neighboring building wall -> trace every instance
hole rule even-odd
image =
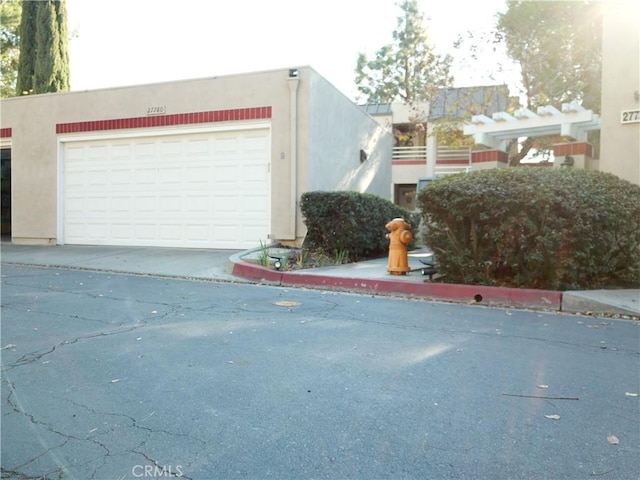
[[[621,124],[621,112],[627,110],[640,110],[640,2],[607,2],[603,9],[602,94],[600,165],[600,170],[611,173],[640,185],[640,122]]]
[[[391,130],[381,125],[315,72],[309,72],[311,77],[310,82],[310,95],[307,110],[301,113],[308,118],[308,129],[307,162],[305,175],[301,176],[301,181],[307,180],[301,187],[304,191],[326,190],[349,190],[371,193],[390,200],[391,170],[391,155],[393,143],[393,136]],[[360,150],[366,152],[367,160],[361,161]],[[301,119],[301,129],[305,129],[305,121]]]

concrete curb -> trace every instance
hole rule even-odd
[[[562,292],[558,291],[450,284],[423,282],[417,283],[388,279],[364,279],[332,276],[319,274],[307,274],[298,272],[283,272],[245,262],[241,259],[241,255],[235,255],[230,258],[233,264],[232,275],[258,282],[288,287],[304,287],[378,294],[397,295],[435,300],[496,306],[508,306],[520,308],[545,309],[560,311],[562,307]]]

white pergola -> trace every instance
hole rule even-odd
[[[538,107],[537,112],[524,108],[515,111],[513,116],[506,112],[498,112],[493,114],[491,119],[484,115],[474,115],[470,124],[466,124],[463,131],[465,135],[473,135],[475,144],[485,146],[491,149],[506,151],[506,140],[524,137],[533,137],[549,135],[560,135],[573,142],[583,142],[587,140],[587,131],[600,130],[600,118],[591,110],[587,110],[576,102],[562,104],[562,111],[550,105]]]

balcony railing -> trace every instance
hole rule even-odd
[[[437,177],[446,175],[471,171],[471,151],[469,147],[455,148],[451,148],[444,146],[438,146],[437,153],[437,159],[433,174]]]
[[[453,174],[460,173],[466,173],[470,172],[472,168],[471,165],[436,165],[434,170],[434,175],[437,177]]]
[[[438,146],[437,153],[437,160],[434,166],[434,174],[436,177],[451,174],[471,171],[471,151],[469,147],[457,148],[451,148],[444,146]],[[392,161],[413,160],[427,161],[427,151],[426,146],[397,146],[393,148],[392,157]]]
[[[392,155],[392,160],[426,160],[427,154],[426,146],[398,146],[393,148]]]
[[[444,146],[438,146],[437,151],[437,155],[438,161],[442,160],[447,161],[453,160],[458,161],[466,161],[470,166],[471,150],[469,147],[455,148],[451,148]]]

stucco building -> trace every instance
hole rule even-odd
[[[606,2],[603,13],[601,136],[599,168],[603,171],[609,172],[640,185],[640,2],[634,1]]]
[[[600,3],[602,19],[602,45],[601,114],[586,109],[576,102],[539,107],[536,112],[522,108],[511,114],[504,111],[495,113],[490,117],[483,115],[474,115],[464,129],[465,134],[473,135],[476,148],[472,155],[472,162],[477,158],[482,158],[485,166],[492,168],[507,167],[506,140],[531,136],[555,135],[558,141],[553,146],[554,166],[609,172],[632,183],[640,185],[640,2],[613,0]],[[593,130],[600,130],[600,154],[596,154],[594,147],[588,141],[587,133]]]
[[[375,121],[309,66],[237,75],[88,91],[25,96],[2,100],[0,138],[3,160],[3,234],[10,234],[14,244],[92,244],[244,249],[255,247],[261,242],[301,243],[306,231],[297,205],[302,192],[317,190],[355,190],[390,198],[392,132]]]

